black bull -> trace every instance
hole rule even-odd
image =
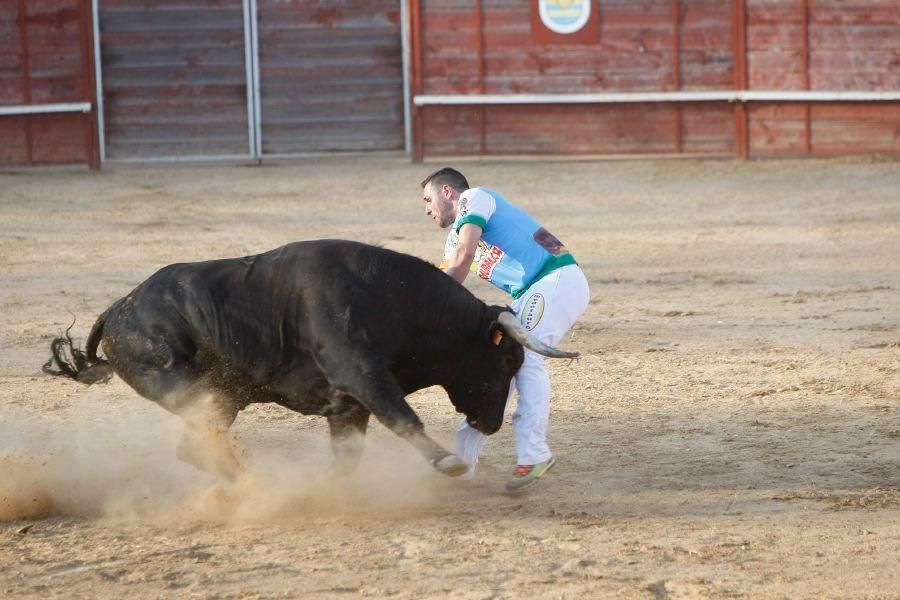
[[[523,345],[550,357],[572,357],[578,354],[558,351],[530,338],[507,308],[485,305],[461,285],[429,263],[407,255],[354,242],[331,240],[293,243],[256,256],[166,266],[108,308],[92,326],[85,353],[72,346],[70,337],[56,338],[45,371],[89,383],[106,381],[114,372],[140,394],[183,418],[186,425],[177,456],[205,470],[233,477],[239,467],[225,433],[240,410],[253,403],[272,402],[301,413],[326,416],[330,427],[336,472],[349,472],[357,465],[370,413],[417,449],[440,471],[453,477],[467,472],[466,464],[433,441],[404,397],[412,392],[435,384],[443,387],[456,408],[474,428],[491,435],[501,426],[511,380],[523,362]],[[96,354],[101,341],[106,360]],[[63,353],[68,344],[72,362]]]

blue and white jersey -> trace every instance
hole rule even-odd
[[[561,242],[525,211],[511,204],[501,194],[485,188],[471,188],[460,195],[459,211],[445,245],[442,268],[446,266],[455,253],[458,243],[458,233],[461,227],[468,223],[475,224],[483,230],[472,266],[471,271],[516,298],[523,294],[533,282],[550,272],[563,266],[576,263],[574,258]]]

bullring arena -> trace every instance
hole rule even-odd
[[[0,354],[0,590],[6,597],[265,598],[295,597],[499,598],[898,598],[900,587],[900,331],[900,170],[895,162],[873,158],[772,161],[472,161],[456,163],[474,183],[500,190],[539,218],[571,248],[592,284],[589,309],[560,347],[581,352],[581,359],[550,363],[554,385],[550,442],[560,463],[538,486],[517,497],[501,492],[515,458],[509,420],[488,444],[479,474],[469,483],[442,477],[405,443],[373,421],[360,469],[342,484],[322,477],[331,459],[326,421],[265,404],[241,412],[232,432],[246,471],[233,485],[215,480],[174,458],[180,422],[120,381],[89,387],[41,373],[51,339],[77,318],[72,333],[82,344],[96,315],[166,263],[255,254],[293,240],[340,237],[378,244],[437,262],[445,236],[424,216],[418,183],[435,165],[412,165],[401,155],[313,159],[259,166],[229,165],[4,172],[0,176]],[[447,445],[458,418],[442,390],[431,387],[408,398],[435,440]],[[506,302],[493,288],[470,277],[469,289],[491,303]]]

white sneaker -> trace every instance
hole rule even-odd
[[[459,479],[466,480],[470,480],[474,478],[476,466],[479,460],[479,455],[487,440],[487,436],[470,427],[463,421],[455,435],[450,451],[460,457],[465,464],[470,468],[466,474],[459,476]]]

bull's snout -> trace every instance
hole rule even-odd
[[[471,427],[484,434],[489,436],[497,432],[500,429],[502,422],[490,423],[486,420],[482,419],[470,418],[466,420]]]

